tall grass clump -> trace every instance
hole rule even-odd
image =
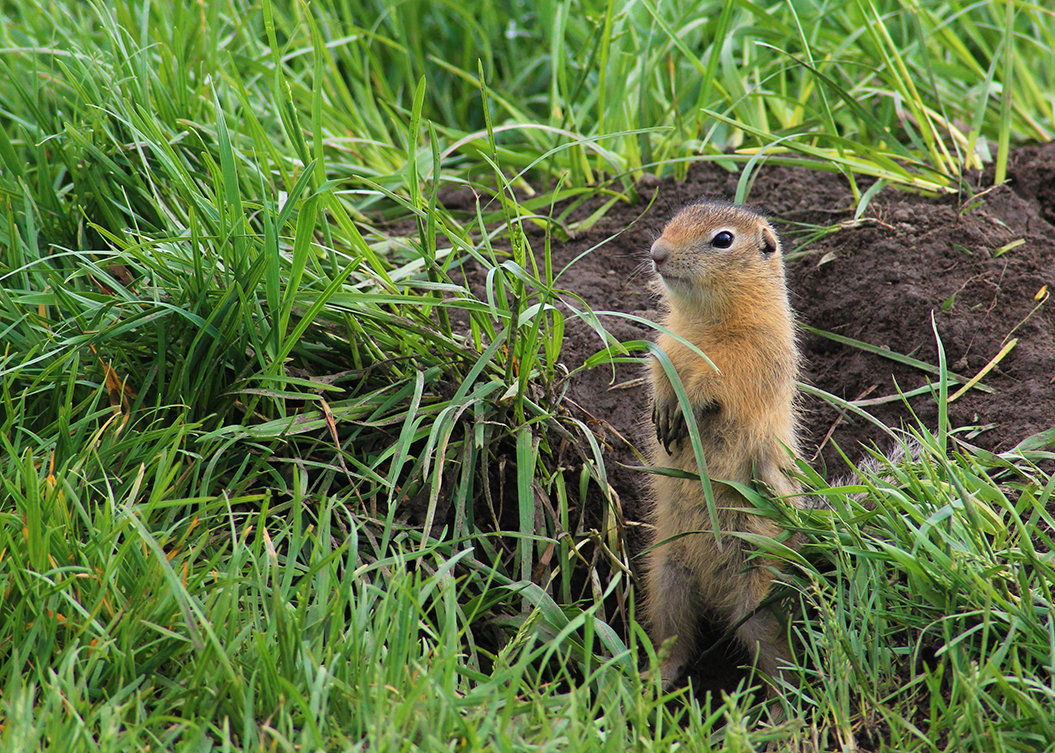
[[[483,2],[464,7],[436,6],[425,2],[319,4],[317,8],[342,69],[368,72],[383,79],[385,99],[410,109],[413,82],[425,77],[432,83],[424,112],[455,140],[451,153],[467,169],[485,150],[485,121],[474,94],[484,84],[493,92],[492,117],[500,129],[503,165],[520,167],[552,180],[565,175],[574,187],[617,179],[625,190],[642,171],[685,173],[689,160],[745,161],[755,152],[845,173],[880,177],[935,192],[953,184],[961,172],[997,158],[1000,181],[1009,138],[1050,140],[1053,132],[1051,66],[1037,65],[1055,41],[1055,20],[1046,8],[1032,3],[923,3],[911,6],[893,2],[736,4],[717,2],[646,3],[624,4]],[[339,43],[340,18],[352,19],[357,33],[379,35],[366,56],[354,45]]]
[[[20,48],[21,68],[55,62],[62,74],[39,77],[37,88],[11,87],[8,154],[4,311],[10,344],[4,375],[23,419],[11,446],[63,471],[85,443],[68,441],[67,425],[104,428],[118,438],[154,421],[184,422],[204,449],[201,488],[233,494],[262,485],[288,497],[295,465],[312,493],[343,493],[369,502],[370,512],[383,518],[402,503],[417,501],[437,524],[440,501],[471,517],[474,489],[490,479],[479,456],[508,440],[510,453],[547,450],[546,427],[563,425],[553,414],[562,315],[554,306],[553,269],[538,269],[512,208],[504,227],[509,259],[492,248],[492,230],[454,222],[436,206],[437,181],[423,181],[418,162],[439,149],[420,115],[424,84],[402,130],[364,146],[385,151],[401,170],[381,173],[376,156],[327,137],[346,130],[323,85],[333,64],[312,17],[288,22],[297,40],[279,41],[276,9],[268,3],[247,17],[212,6],[192,12],[179,6],[70,7],[58,28],[68,30],[69,56],[37,47]],[[474,293],[454,269],[473,257],[489,272]],[[227,25],[230,35],[219,54],[200,33]],[[409,218],[397,232],[377,228],[387,212]],[[93,56],[77,52],[81,33],[93,40]],[[195,94],[174,102],[167,87]],[[64,422],[60,431],[47,431],[55,417]],[[377,205],[386,210],[372,219],[365,213]],[[310,58],[305,70],[288,64]],[[563,431],[582,429],[570,419]]]
[[[325,714],[330,662],[358,666],[317,653],[352,608],[330,594],[339,583],[368,583],[375,566],[394,599],[393,638],[414,652],[432,614],[431,601],[398,601],[424,588],[412,573],[437,572],[424,558],[441,546],[450,619],[430,628],[439,644],[418,658],[449,651],[448,700],[454,704],[468,678],[488,677],[506,639],[523,630],[564,630],[564,644],[583,629],[593,636],[575,661],[626,659],[622,640],[594,625],[595,606],[571,621],[547,593],[524,588],[562,570],[562,602],[599,603],[626,584],[571,580],[574,563],[626,557],[591,531],[605,514],[583,519],[581,501],[589,488],[606,497],[596,441],[558,402],[561,314],[554,306],[553,269],[536,265],[511,204],[499,253],[490,226],[454,222],[435,202],[440,182],[422,177],[440,159],[437,137],[420,116],[426,84],[417,84],[413,110],[374,118],[368,135],[328,98],[339,75],[314,17],[266,3],[259,7],[183,4],[60,5],[4,23],[0,329],[4,332],[0,392],[4,405],[2,591],[3,733],[11,744],[195,745],[221,739],[255,747],[264,720],[281,721],[290,740]],[[360,659],[404,678],[414,663],[380,637]],[[342,681],[344,698],[397,682],[372,676]],[[363,735],[366,721],[335,734],[312,728],[313,746]],[[454,268],[473,257],[487,273],[475,292]],[[557,467],[555,442],[570,440],[587,451]],[[53,716],[62,698],[79,711],[73,722]],[[478,644],[468,630],[484,617],[490,639]],[[369,718],[380,734],[402,736],[384,717]],[[509,523],[515,538],[479,536]],[[263,573],[269,564],[284,567],[280,582]],[[540,571],[538,554],[557,546]],[[557,651],[532,652],[533,664]]]

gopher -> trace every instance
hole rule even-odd
[[[705,201],[687,206],[673,217],[649,251],[668,309],[657,344],[668,356],[681,381],[699,431],[706,473],[711,479],[719,536],[715,532],[700,479],[653,474],[655,541],[646,565],[646,614],[656,644],[675,638],[660,670],[664,687],[670,687],[683,673],[694,651],[698,621],[705,615],[723,621],[752,653],[758,668],[773,680],[789,656],[782,620],[763,604],[780,565],[756,552],[738,533],[777,538],[783,531],[773,520],[753,513],[747,500],[724,480],[758,486],[788,504],[803,506],[799,486],[791,474],[798,449],[799,422],[795,405],[799,357],[778,236],[764,217],[740,205]],[[670,380],[658,359],[650,363],[654,436],[649,438],[652,465],[699,474],[687,423]]]

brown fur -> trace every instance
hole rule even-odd
[[[669,312],[662,324],[709,356],[717,371],[676,338],[662,332],[656,341],[674,365],[695,413],[709,478],[751,484],[759,481],[777,497],[800,506],[799,487],[789,474],[797,448],[798,422],[794,403],[798,358],[791,311],[788,303],[779,240],[764,218],[740,206],[704,202],[686,207],[672,219],[650,251],[664,289]],[[769,558],[754,557],[751,545],[729,534],[716,539],[700,481],[653,475],[655,540],[646,568],[646,612],[656,644],[675,638],[660,671],[666,687],[681,676],[695,649],[697,623],[704,614],[723,620],[752,652],[760,669],[773,679],[789,655],[781,620],[762,604],[779,566]],[[650,442],[652,464],[697,473],[697,462],[674,389],[659,362],[653,359],[651,370],[656,437]],[[718,527],[724,532],[744,532],[776,538],[782,531],[773,521],[744,509],[751,505],[730,486],[712,482]],[[729,248],[715,248],[710,242],[723,230],[735,236]]]

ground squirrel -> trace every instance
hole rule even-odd
[[[671,220],[649,251],[669,308],[663,327],[707,354],[717,371],[681,340],[663,332],[656,341],[675,367],[696,416],[708,477],[757,485],[791,504],[800,505],[799,486],[790,474],[798,447],[795,390],[798,359],[792,315],[788,301],[779,239],[765,218],[739,205],[705,202],[685,207]],[[750,512],[750,503],[732,487],[715,481],[712,485],[718,526],[724,535],[717,541],[700,480],[653,474],[655,542],[646,567],[646,612],[656,644],[677,636],[660,670],[666,688],[682,675],[695,647],[697,623],[704,614],[724,621],[753,653],[759,669],[774,679],[788,652],[781,620],[763,603],[779,566],[773,560],[756,555],[753,545],[729,532],[778,537],[782,531],[772,520]],[[697,473],[696,459],[676,394],[660,362],[651,359],[652,406],[655,440],[650,439],[653,465]]]

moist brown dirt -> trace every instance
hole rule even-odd
[[[886,187],[874,194],[861,218],[854,221],[855,202],[845,177],[819,170],[763,166],[757,173],[747,202],[770,216],[783,238],[792,304],[801,323],[937,365],[937,332],[951,372],[970,377],[987,365],[1013,337],[1018,343],[981,382],[993,391],[970,390],[949,405],[949,420],[963,440],[992,451],[1007,451],[1027,437],[1055,425],[1055,303],[1045,303],[1045,289],[1055,292],[1055,145],[1020,147],[1012,156],[1007,182],[992,189],[992,175],[970,175],[958,192],[933,199]],[[708,162],[693,167],[685,181],[653,180],[640,186],[637,202],[614,205],[595,225],[551,246],[556,269],[565,268],[557,283],[597,311],[625,312],[656,322],[661,313],[651,287],[647,248],[679,207],[702,198],[731,199],[740,176]],[[570,382],[568,397],[595,418],[607,437],[607,472],[629,521],[646,521],[649,510],[638,449],[647,431],[647,386],[641,365],[621,364],[577,372]],[[803,381],[845,400],[880,398],[922,387],[937,378],[923,371],[802,330]],[[814,397],[803,395],[806,457],[829,477],[845,472],[836,444],[853,460],[861,459],[865,446],[889,447],[891,440],[873,426]],[[939,417],[934,396],[926,394],[908,399],[915,418],[899,400],[867,408],[887,426],[922,424],[934,432]],[[572,372],[602,346],[599,338],[581,319],[567,322],[562,357]],[[693,674],[698,686],[730,688],[740,677],[712,657],[732,653],[727,643],[712,650]],[[614,315],[601,315],[605,327],[622,341],[655,338],[651,327]],[[841,228],[807,243],[817,226]],[[589,216],[596,206],[578,207],[572,219]],[[630,547],[639,552],[646,542],[640,533]],[[530,243],[540,252],[542,230]]]

